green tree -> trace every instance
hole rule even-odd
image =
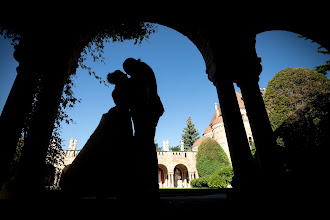
[[[160,148],[159,145],[156,139],[154,139],[154,144],[156,148],[157,153],[158,151],[162,151],[163,150],[161,146]]]
[[[180,145],[176,145],[178,146],[174,146],[170,147],[170,150],[173,151],[180,151]]]
[[[281,124],[285,121],[297,111],[310,107],[312,111],[316,111],[328,103],[330,85],[330,81],[327,77],[312,70],[304,68],[288,68],[281,71],[275,75],[271,81],[269,81],[266,92],[264,96],[264,101],[271,124],[272,128],[274,131],[281,126]]]
[[[204,140],[200,143],[196,156],[196,166],[198,173],[199,177],[203,177],[209,175],[213,175],[218,170],[224,167],[230,166],[230,163],[228,158],[226,154],[220,145],[217,141],[209,137],[207,137],[203,139]]]
[[[306,173],[317,176],[318,180],[326,176],[323,174],[330,168],[327,157],[330,153],[330,115],[330,80],[324,75],[312,70],[303,68],[289,68],[278,72],[269,83],[264,98],[265,104],[274,133],[277,138],[277,142],[282,148],[285,164],[300,174],[301,178],[305,178]]]
[[[200,138],[198,130],[196,129],[194,124],[192,121],[191,117],[189,115],[187,122],[186,120],[186,125],[187,125],[183,130],[183,134],[181,135],[185,150],[191,150],[191,146],[195,143],[196,140]]]

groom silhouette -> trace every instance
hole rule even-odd
[[[154,140],[156,129],[159,119],[164,114],[164,109],[157,92],[157,85],[154,73],[150,66],[143,62],[132,58],[127,58],[123,64],[123,67],[126,73],[131,76],[130,81],[131,98],[130,109],[134,126],[134,132],[135,140],[141,150],[141,154],[139,156],[140,164],[145,174],[142,178],[146,181],[140,181],[140,189],[143,194],[151,199],[155,199],[159,198],[158,171],[158,163],[156,149],[154,142]]]

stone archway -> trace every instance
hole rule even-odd
[[[187,188],[188,186],[189,179],[188,174],[188,170],[186,166],[182,164],[179,164],[174,167],[173,185],[176,188]]]
[[[158,164],[158,180],[159,188],[162,188],[167,187],[167,183],[168,181],[167,182],[168,171],[166,166],[162,164]]]
[[[275,143],[272,137],[272,133],[260,94],[258,83],[258,76],[261,70],[260,61],[256,55],[254,46],[256,34],[266,30],[275,29],[283,29],[296,32],[315,40],[329,49],[329,35],[324,28],[317,28],[316,24],[326,26],[319,16],[315,16],[316,22],[293,19],[279,20],[273,23],[273,16],[261,20],[235,19],[239,22],[226,23],[216,14],[209,16],[185,15],[182,19],[177,15],[171,15],[171,19],[176,21],[172,23],[166,16],[146,16],[140,19],[162,24],[172,28],[187,36],[199,49],[205,61],[209,78],[217,88],[218,94],[235,175],[241,187],[249,187],[248,183],[251,177],[250,173],[253,168],[252,157],[249,151],[249,147],[237,102],[233,85],[234,81],[240,84],[257,149],[262,160],[262,169],[266,172],[273,173],[273,152],[266,147]],[[41,100],[38,106],[34,125],[29,128],[32,133],[27,141],[24,152],[27,156],[23,163],[23,177],[29,185],[28,190],[37,189],[40,180],[41,167],[54,123],[65,81],[70,71],[75,71],[80,52],[88,42],[96,24],[90,25],[85,24],[73,26],[70,22],[55,25],[50,24],[44,25],[44,21],[38,23],[34,23],[28,20],[17,22],[14,27],[22,36],[20,43],[15,49],[15,57],[19,62],[18,75],[1,116],[0,138],[3,142],[1,150],[0,179],[6,179],[11,155],[15,149],[21,126],[24,122],[33,92],[28,92],[31,80],[23,77],[33,76],[36,71],[41,71],[47,76],[43,85],[45,89],[41,96]],[[32,177],[29,170],[34,167],[38,169]],[[111,18],[103,19],[105,23],[111,23]],[[43,38],[36,38],[36,36],[48,36]],[[223,32],[219,35],[220,27]],[[308,19],[314,17],[309,15]]]

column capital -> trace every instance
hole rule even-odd
[[[256,34],[242,31],[243,32],[238,32],[225,39],[225,43],[217,45],[215,48],[214,56],[212,62],[208,63],[206,72],[207,72],[209,80],[213,82],[215,86],[219,81],[227,80],[238,84],[251,81],[258,82],[259,80],[259,76],[262,70],[261,62],[261,58],[257,56],[255,47],[256,39]]]
[[[238,44],[238,48],[237,48],[239,52],[237,55],[237,59],[236,61],[239,68],[239,71],[235,71],[235,73],[233,77],[233,80],[239,87],[241,83],[242,84],[254,82],[258,82],[259,80],[259,75],[261,74],[262,70],[261,62],[261,58],[257,56],[256,50],[255,48],[256,38],[256,34],[242,33],[242,37],[240,37]]]
[[[261,58],[257,57],[256,56],[253,60],[251,56],[249,63],[248,61],[246,64],[245,66],[244,64],[244,71],[237,73],[233,81],[237,84],[238,87],[244,86],[246,84],[254,83],[258,83],[259,81],[259,76],[262,70],[261,62]]]

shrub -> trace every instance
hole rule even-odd
[[[231,182],[233,175],[233,169],[230,167],[223,167],[225,168],[218,169],[213,175],[209,175],[196,179],[192,180],[190,183],[192,187],[203,187],[222,188],[226,188],[229,183]]]
[[[226,154],[222,148],[217,141],[211,138],[207,137],[205,138],[204,138],[200,145],[199,145],[196,157],[196,167],[198,171],[199,176],[202,177],[215,174],[216,170],[220,169],[224,167],[230,166],[230,163],[228,158]]]
[[[227,184],[231,182],[232,180],[233,174],[234,176],[233,169],[233,168],[229,166],[227,167],[222,168],[218,170],[217,170],[215,175],[220,176],[227,182]]]
[[[208,187],[207,179],[207,175],[206,177],[202,177],[197,179],[194,179],[190,181],[190,185],[193,187]]]
[[[217,188],[223,188],[227,187],[227,183],[223,177],[216,175],[210,175],[209,177],[208,175],[208,179],[207,181],[208,187]]]

